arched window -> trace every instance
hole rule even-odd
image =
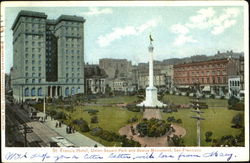
[[[24,94],[26,95],[24,96],[29,96],[29,88],[26,88]]]
[[[78,87],[76,91],[76,93],[80,93],[80,87]]]
[[[240,82],[238,81],[237,80],[237,85],[240,86]]]
[[[71,94],[74,95],[75,94],[75,90],[74,86],[71,90]]]
[[[32,88],[31,92],[31,96],[35,96],[35,88]]]
[[[68,96],[69,94],[69,88],[66,88],[65,91],[65,96]]]
[[[38,96],[42,96],[42,88],[39,88],[38,91]]]

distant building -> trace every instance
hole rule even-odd
[[[97,65],[92,65],[86,64],[84,68],[85,80],[85,93],[90,94],[95,94],[100,93],[104,94],[105,92],[106,85],[107,83],[106,78],[108,77],[103,69],[102,69]]]
[[[204,93],[207,93],[216,95],[221,96],[225,96],[228,92],[228,77],[233,75],[237,75],[238,71],[239,73],[238,59],[229,58],[227,59],[221,59],[190,63],[174,65],[174,85],[178,91],[182,92],[183,91],[193,90],[195,84],[199,84],[201,89],[200,91]]]
[[[127,61],[126,59],[112,59],[104,58],[99,60],[99,64],[100,68],[104,69],[106,73],[107,74],[109,79],[122,78],[131,78],[132,76],[132,65],[131,61]]]
[[[241,85],[240,78],[239,76],[230,76],[228,80],[228,87],[229,93],[229,97],[234,96],[239,98],[240,96]]]
[[[57,97],[62,96],[64,97],[84,92],[84,74],[83,67],[84,69],[83,29],[83,25],[86,20],[82,17],[65,15],[61,15],[58,19],[54,20],[47,19],[47,15],[41,12],[25,11],[20,11],[15,20],[12,27],[13,33],[13,69],[11,74],[14,98],[19,102],[28,99],[35,99],[47,97]]]

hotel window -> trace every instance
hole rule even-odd
[[[32,59],[36,58],[35,57],[34,53],[33,55],[32,53]]]
[[[25,70],[28,71],[28,66],[27,67],[26,65]]]
[[[72,77],[74,77],[74,73],[72,73]]]
[[[36,76],[35,75],[35,73],[32,73],[32,77]]]
[[[32,83],[35,83],[35,79],[32,79]]]
[[[32,70],[33,71],[35,71],[35,67],[33,65]]]
[[[32,60],[32,64],[36,63],[34,62],[36,61]]]
[[[27,80],[26,78],[25,83],[28,83],[28,79]]]
[[[28,64],[28,60],[25,60],[25,63]]]
[[[72,79],[72,83],[74,83],[74,79]]]
[[[40,72],[38,76],[41,77],[41,73]]]
[[[38,82],[41,83],[41,79],[40,78]]]
[[[66,73],[66,77],[68,77],[68,73]]]
[[[25,51],[28,52],[28,48],[25,48]]]

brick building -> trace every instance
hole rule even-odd
[[[236,75],[239,71],[239,60],[237,59],[230,58],[226,59],[221,59],[205,61],[197,62],[182,64],[174,65],[174,87],[175,85],[177,91],[181,92],[194,91],[194,85],[198,83],[201,92],[205,94],[212,94],[220,96],[224,96],[227,95],[228,91],[228,77],[234,75]]]

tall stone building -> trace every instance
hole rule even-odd
[[[12,81],[14,98],[19,102],[28,99],[35,99],[42,98],[46,96],[55,97],[63,96],[64,97],[84,92],[84,44],[83,40],[84,34],[84,25],[85,19],[82,17],[65,15],[61,15],[58,19],[54,20],[47,19],[47,15],[45,13],[29,11],[20,11],[15,20],[12,27],[13,33],[13,66]]]
[[[100,68],[104,69],[106,73],[110,79],[119,78],[131,78],[132,76],[132,65],[131,61],[127,61],[126,59],[114,59],[104,58],[99,60],[99,64]]]

